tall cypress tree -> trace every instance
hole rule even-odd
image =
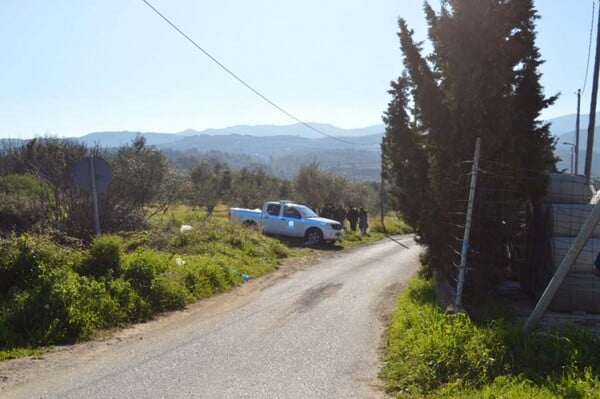
[[[423,147],[424,139],[410,123],[408,106],[406,102],[409,86],[407,77],[403,76],[391,84],[393,89],[389,91],[393,99],[384,117],[384,121],[388,127],[382,142],[382,172],[386,178],[394,183],[396,200],[397,205],[407,223],[417,227],[421,222],[420,218],[423,210],[422,204],[426,197],[428,165],[425,151]]]
[[[481,158],[503,170],[505,178],[494,181],[486,198],[479,198],[472,236],[472,246],[481,255],[471,261],[472,269],[477,271],[471,281],[483,288],[500,272],[497,251],[505,234],[499,224],[518,213],[518,203],[538,197],[544,190],[542,175],[554,168],[553,143],[547,127],[538,121],[540,112],[554,101],[555,97],[545,98],[539,80],[540,53],[535,46],[535,21],[538,17],[531,0],[446,0],[437,14],[427,2],[424,6],[432,52],[424,57],[422,46],[414,41],[413,34],[404,20],[399,20],[400,47],[404,56],[405,75],[392,84],[392,99],[385,114],[386,134],[382,144],[383,167],[398,187],[398,200],[409,222],[421,232],[422,241],[428,246],[428,264],[431,268],[449,272],[457,241],[463,234],[453,226],[452,215],[464,212],[470,166],[467,161],[472,159],[476,137],[482,138]],[[421,168],[417,172],[408,165]]]

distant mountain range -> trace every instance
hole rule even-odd
[[[328,124],[310,123],[309,125],[326,134],[321,134],[299,123],[285,126],[267,125],[259,125],[253,126],[241,125],[218,129],[208,129],[201,131],[189,129],[176,133],[134,132],[130,131],[108,132],[93,132],[77,138],[78,141],[91,145],[98,143],[103,147],[116,147],[130,143],[139,134],[144,136],[148,145],[167,147],[172,144],[175,146],[189,148],[190,141],[183,142],[195,137],[220,137],[214,141],[219,144],[224,136],[247,136],[264,137],[289,136],[299,139],[313,139],[324,138],[328,136],[339,137],[345,141],[351,141],[350,138],[381,134],[385,131],[384,125],[376,125],[368,127],[355,129],[343,129]]]
[[[115,132],[94,132],[75,138],[68,138],[92,146],[98,145],[103,148],[112,148],[129,144],[139,135],[145,137],[147,145],[155,146],[172,159],[182,156],[198,156],[205,154],[212,156],[220,156],[236,167],[262,165],[276,175],[288,178],[293,177],[300,166],[315,160],[326,170],[363,180],[379,180],[380,170],[380,144],[385,129],[383,124],[357,129],[344,129],[326,124],[309,124],[324,135],[301,124],[296,124],[283,126],[267,125],[252,126],[242,125],[219,129],[209,129],[201,131],[190,129],[176,133],[138,132],[125,131]],[[8,139],[0,140],[0,146],[10,144]],[[10,145],[17,145],[22,141],[11,139]]]
[[[385,129],[383,124],[355,129],[343,129],[329,124],[313,123],[309,124],[324,135],[300,123],[282,126],[270,125],[241,125],[218,129],[208,129],[200,131],[189,129],[175,133],[121,131],[117,132],[95,132],[71,139],[91,146],[98,145],[105,148],[117,147],[128,144],[138,135],[145,136],[147,145],[152,145],[166,152],[172,151],[186,152],[193,151],[200,154],[213,151],[229,154],[241,154],[250,156],[253,162],[262,162],[278,170],[277,174],[289,176],[289,166],[305,163],[315,160],[327,159],[330,170],[345,170],[348,175],[356,172],[356,168],[369,169],[368,178],[377,179],[379,172],[377,164],[380,152],[380,145]],[[548,120],[551,124],[551,131],[556,140],[556,155],[562,159],[558,164],[558,169],[570,169],[571,155],[571,145],[566,143],[575,143],[575,113]],[[580,119],[580,131],[579,172],[583,172],[589,115],[582,115]],[[600,175],[600,137],[595,139],[592,169],[592,173]],[[9,139],[0,139],[0,145],[17,145],[27,140]],[[348,169],[343,165],[351,160],[354,169]],[[283,161],[292,163],[287,167],[282,166]]]

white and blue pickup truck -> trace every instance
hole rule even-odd
[[[320,217],[311,209],[307,206],[290,201],[266,201],[261,209],[229,208],[229,220],[234,223],[258,227],[266,234],[278,235],[290,237],[304,238],[311,245],[327,244],[332,245],[343,237],[343,226],[337,221]]]

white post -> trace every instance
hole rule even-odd
[[[95,225],[96,233],[97,236],[100,236],[100,230],[99,215],[97,197],[96,181],[96,177],[94,161],[94,157],[92,155],[90,158],[90,169],[91,177],[92,193],[93,209]]]
[[[466,265],[469,245],[469,241],[470,229],[472,221],[472,214],[474,201],[478,167],[480,154],[480,136],[476,140],[476,144],[473,164],[472,166],[470,187],[469,191],[468,206],[464,234],[462,242],[460,266],[455,299],[455,311],[457,312],[462,311],[462,294],[466,273],[467,263]]]

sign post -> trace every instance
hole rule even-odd
[[[97,191],[95,173],[95,164],[94,157],[89,157],[90,169],[90,178],[92,186],[92,195],[93,207],[95,226],[96,234],[97,236],[101,235],[100,230],[99,215],[97,197]]]
[[[74,167],[75,182],[85,191],[92,195],[93,209],[96,235],[100,236],[100,228],[97,193],[105,190],[112,179],[112,170],[109,164],[101,157],[93,156],[95,157],[86,157]]]

